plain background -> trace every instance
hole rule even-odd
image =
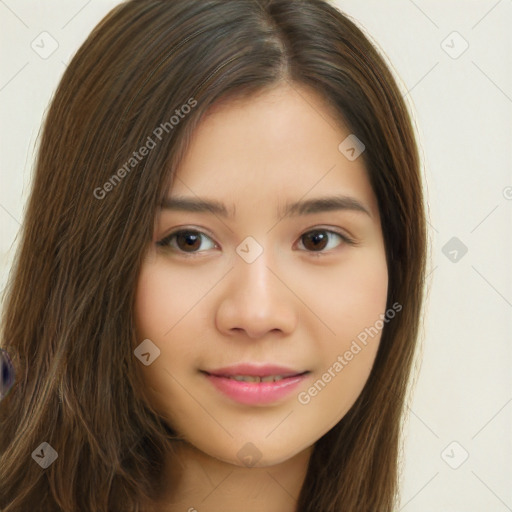
[[[411,102],[421,144],[430,213],[431,261],[429,269],[431,282],[429,305],[425,312],[422,365],[410,404],[405,434],[401,509],[405,512],[512,511],[512,381],[511,377],[512,285],[512,171],[512,38],[506,33],[512,25],[512,0],[449,1],[443,0],[405,0],[386,2],[375,0],[339,0],[334,3],[349,16],[376,42],[392,64],[406,99]],[[29,190],[37,140],[43,116],[67,63],[99,20],[119,1],[115,0],[68,0],[37,2],[30,0],[0,0],[0,290],[6,283]],[[51,49],[52,39],[59,45],[49,57],[39,55],[32,47]]]

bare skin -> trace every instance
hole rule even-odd
[[[376,325],[386,310],[388,275],[378,206],[361,157],[351,161],[337,147],[351,133],[335,120],[321,98],[307,89],[283,84],[258,96],[218,106],[205,117],[197,130],[167,197],[215,200],[225,205],[228,217],[220,213],[164,209],[157,215],[153,241],[142,266],[137,291],[135,314],[139,342],[148,338],[160,349],[160,356],[143,370],[148,398],[166,421],[186,440],[177,445],[178,456],[169,456],[157,509],[172,512],[224,512],[237,511],[294,512],[315,442],[343,418],[366,384],[380,341],[380,333],[354,345],[362,331]],[[306,375],[295,390],[272,403],[250,405],[240,403],[216,389],[204,371],[240,363],[280,364]],[[334,196],[351,197],[349,207],[282,216],[286,204]],[[156,244],[180,228],[193,237],[173,236],[162,246]],[[354,209],[354,200],[363,208]]]

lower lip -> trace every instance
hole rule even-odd
[[[307,378],[308,373],[286,378],[275,382],[249,382],[239,381],[225,377],[206,374],[206,376],[216,389],[236,402],[249,405],[266,404],[272,403],[284,398],[291,393]]]

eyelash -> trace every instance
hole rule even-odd
[[[196,251],[190,252],[182,251],[178,248],[170,246],[170,243],[177,235],[185,233],[190,234],[196,234],[207,237],[216,245],[218,245],[207,234],[196,229],[188,228],[181,228],[174,231],[164,237],[164,238],[157,242],[157,245],[163,248],[175,251],[186,257],[192,257],[206,251]],[[299,237],[299,241],[306,235],[317,232],[322,232],[336,235],[342,239],[341,245],[344,243],[349,245],[356,246],[357,242],[343,233],[322,227],[311,229],[305,232]],[[314,256],[324,256],[329,254],[333,249],[327,251],[323,250],[319,251],[311,251],[306,249],[304,252],[306,252]]]

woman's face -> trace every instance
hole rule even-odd
[[[168,202],[156,218],[154,239],[141,268],[135,308],[138,343],[145,341],[143,370],[148,397],[167,422],[192,445],[208,455],[238,465],[275,465],[307,449],[343,418],[360,393],[368,377],[377,351],[386,307],[388,275],[377,203],[359,153],[350,150],[350,132],[342,129],[316,94],[302,88],[283,85],[256,97],[229,103],[211,111],[196,131],[187,154],[167,195]]]

